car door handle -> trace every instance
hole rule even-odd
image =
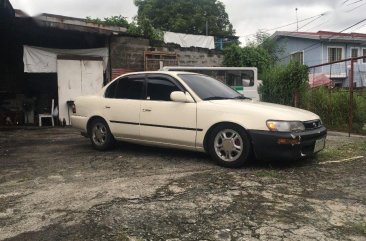
[[[142,109],[143,112],[151,112],[151,109]]]
[[[112,107],[108,106],[105,106],[105,109],[110,109]]]

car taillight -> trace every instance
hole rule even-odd
[[[76,113],[76,105],[74,103],[72,106],[72,112],[75,113]]]

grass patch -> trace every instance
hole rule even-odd
[[[350,233],[361,235],[366,237],[366,223],[364,222],[362,223],[353,223],[348,226],[347,229]]]
[[[363,141],[354,142],[341,145],[330,145],[325,148],[325,149],[318,154],[316,159],[319,161],[339,160],[340,159],[348,158],[361,155],[365,155],[366,145],[366,141],[362,140]]]
[[[131,239],[127,236],[128,235],[123,232],[122,232],[118,234],[117,239],[119,241],[130,241]]]
[[[278,171],[272,170],[261,170],[254,173],[254,175],[258,177],[262,177],[277,178],[281,178],[282,176]]]

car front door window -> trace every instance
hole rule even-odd
[[[174,83],[168,79],[164,77],[158,76],[154,77],[148,77],[147,95],[147,99],[149,100],[158,101],[171,101],[170,96],[171,93],[175,91],[181,91],[181,89]]]

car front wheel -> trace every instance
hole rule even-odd
[[[114,140],[113,136],[111,133],[107,123],[103,120],[101,119],[97,119],[92,122],[90,130],[90,139],[92,144],[95,149],[100,150],[106,150],[112,147]]]
[[[211,156],[219,165],[227,167],[240,167],[244,165],[248,160],[250,155],[251,148],[249,138],[245,131],[241,128],[233,124],[226,124],[216,127],[212,132],[209,141],[208,145],[209,153]]]

